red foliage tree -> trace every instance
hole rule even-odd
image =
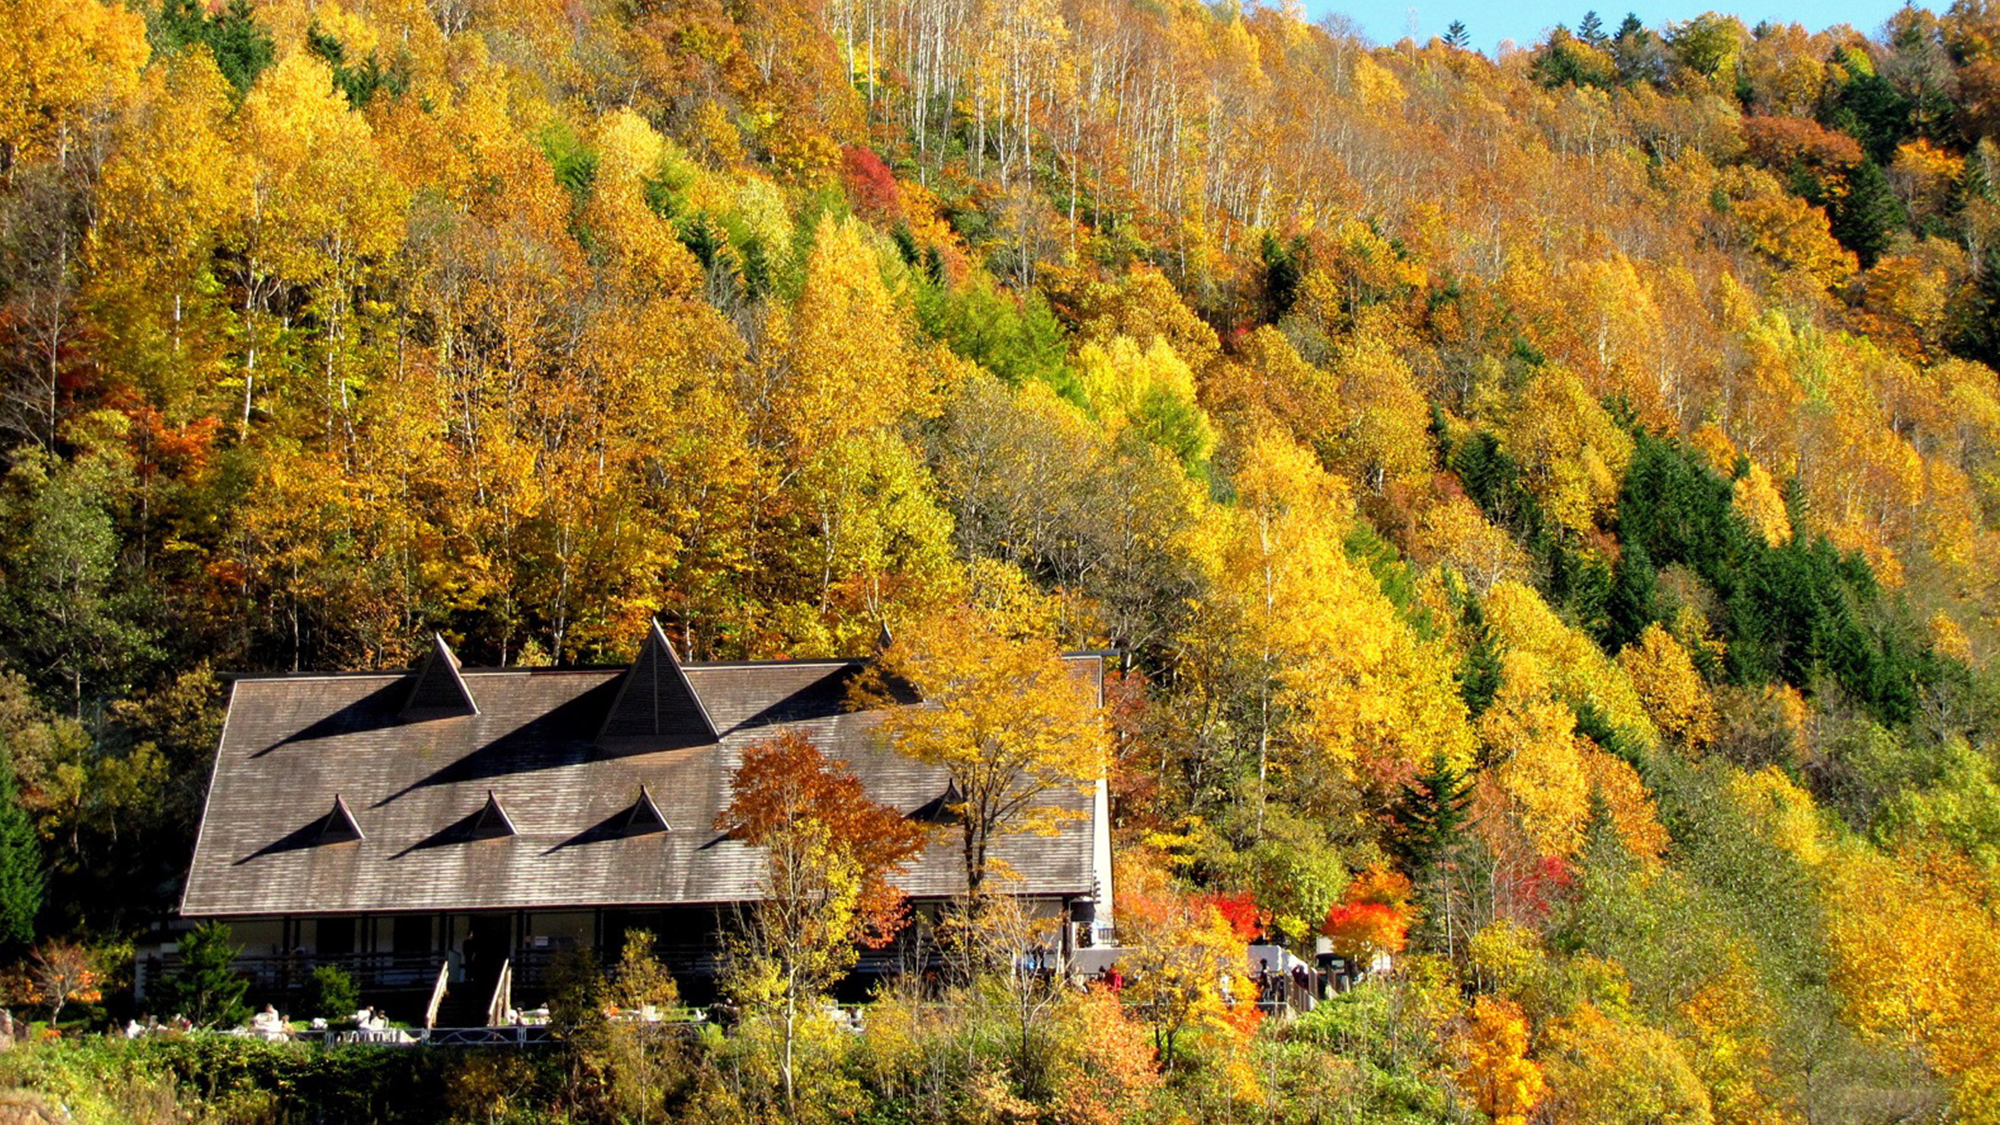
[[[1204,905],[1212,905],[1221,914],[1237,938],[1247,943],[1258,940],[1265,931],[1270,913],[1259,908],[1252,893],[1246,890],[1230,894],[1216,894],[1205,896],[1200,900]]]
[[[843,181],[855,213],[871,219],[892,220],[901,218],[903,214],[902,194],[893,174],[880,158],[872,150],[858,146],[848,146],[843,149]]]
[[[768,847],[806,822],[822,825],[829,845],[851,858],[860,882],[853,920],[854,939],[872,948],[888,943],[907,914],[904,896],[891,877],[924,847],[927,837],[924,828],[868,796],[862,782],[841,762],[828,759],[807,735],[794,731],[748,747],[733,780],[734,799],[718,818],[718,826],[750,845]]]

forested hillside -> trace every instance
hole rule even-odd
[[[0,931],[17,956],[38,940],[115,944],[171,912],[217,737],[226,672],[405,667],[439,631],[475,666],[624,661],[655,614],[694,660],[866,653],[879,632],[971,607],[1014,630],[1120,654],[1112,710],[1124,928],[1188,943],[1262,925],[1304,951],[1327,926],[1350,953],[1406,947],[1397,974],[1287,1030],[1195,1005],[1180,1040],[1096,998],[1038,1014],[1053,1050],[942,1048],[988,1034],[913,1007],[821,1070],[838,1113],[1046,1121],[1338,1119],[1751,1122],[2000,1119],[2000,586],[2000,7],[1961,0],[1944,16],[1908,7],[1875,34],[1704,18],[1669,26],[1596,18],[1496,60],[1443,40],[1372,47],[1285,9],[1165,0],[413,0],[0,0],[0,731],[14,779],[0,790]],[[727,1121],[713,1074],[680,1112]],[[756,1104],[740,1058],[729,1095]]]

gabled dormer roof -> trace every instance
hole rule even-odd
[[[922,702],[922,694],[905,676],[883,671],[878,684],[892,702],[906,704]],[[894,636],[887,622],[883,621],[879,626],[873,652],[867,660],[879,669],[885,656],[894,645]]]
[[[906,813],[906,818],[922,823],[937,825],[958,824],[963,822],[963,804],[965,799],[955,781],[948,780],[943,792]]]
[[[465,831],[466,838],[470,840],[482,840],[516,836],[518,832],[512,820],[492,790],[488,790],[486,805],[477,813]]]
[[[365,837],[352,813],[341,796],[336,793],[332,809],[317,825],[312,831],[312,844],[326,844],[360,841]]]
[[[633,836],[672,831],[671,827],[646,786],[642,782],[636,801],[627,812],[618,830],[622,836]]]
[[[608,750],[631,752],[710,745],[719,741],[718,731],[694,689],[656,618],[634,662],[621,676],[617,693],[599,731],[598,744]]]
[[[419,719],[478,714],[478,708],[461,673],[460,662],[440,634],[434,634],[432,647],[417,671],[408,698],[401,713],[404,718]]]

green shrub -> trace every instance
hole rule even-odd
[[[338,966],[322,965],[315,968],[306,983],[302,999],[302,1015],[336,1021],[350,1016],[359,1008],[359,991],[352,977]]]

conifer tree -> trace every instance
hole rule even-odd
[[[1906,224],[1903,209],[1881,167],[1872,160],[1863,160],[1848,177],[1848,193],[1832,215],[1831,230],[1838,240],[1857,255],[1864,269],[1872,267],[1889,248],[1895,233]]]
[[[1475,719],[1489,706],[1501,682],[1501,664],[1500,655],[1484,622],[1483,615],[1476,601],[1468,599],[1463,618],[1473,634],[1473,641],[1456,676],[1470,716]]]
[[[1466,773],[1453,767],[1446,755],[1438,754],[1412,782],[1405,784],[1392,812],[1395,824],[1394,845],[1420,883],[1435,865],[1444,860],[1459,842],[1469,821],[1473,786]]]
[[[4,757],[0,757],[0,944],[23,945],[33,940],[35,920],[42,904],[44,880],[38,839],[27,814],[18,801],[18,788],[13,767]]]
[[[1643,545],[1635,543],[1625,549],[1615,568],[1612,586],[1606,607],[1607,630],[1600,639],[1607,651],[1614,652],[1635,640],[1655,618],[1657,573]]]
[[[248,1011],[243,1001],[249,981],[235,971],[234,962],[241,949],[232,943],[229,927],[222,922],[210,922],[196,928],[181,942],[181,962],[176,971],[164,981],[160,993],[163,1005],[175,1009],[198,1026],[235,1026],[247,1018]]]
[[[194,0],[164,0],[160,24],[168,46],[179,47],[201,44],[209,48],[220,71],[238,91],[247,91],[257,78],[275,59],[275,47],[271,35],[256,22],[254,9],[248,0],[230,0],[227,6],[210,15]]]
[[[1465,24],[1458,20],[1453,20],[1448,26],[1446,34],[1443,38],[1445,45],[1454,49],[1461,50],[1467,49],[1469,45],[1469,34]]]

